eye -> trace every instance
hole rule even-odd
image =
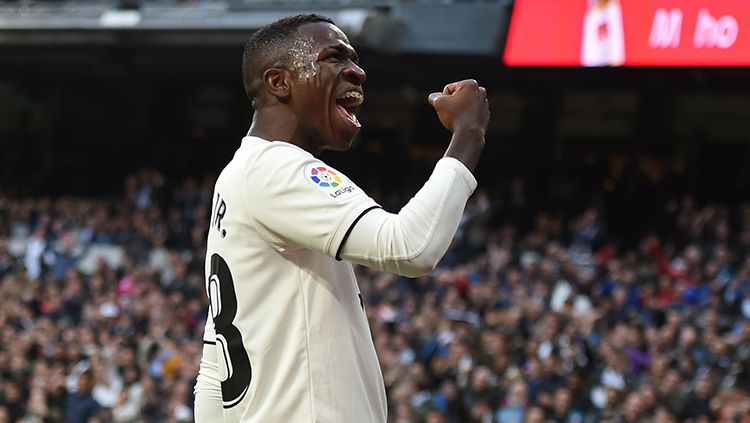
[[[333,53],[329,55],[328,55],[325,60],[336,63],[342,60],[341,54],[339,53]]]

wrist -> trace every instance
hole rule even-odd
[[[485,145],[483,136],[471,136],[471,140],[457,132],[453,137],[450,144],[446,150],[445,157],[451,157],[456,159],[463,163],[471,172],[473,172]]]
[[[455,138],[456,137],[470,139],[474,138],[476,141],[480,141],[484,143],[485,132],[484,128],[478,125],[456,125],[453,132]]]

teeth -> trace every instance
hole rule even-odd
[[[364,96],[360,93],[356,91],[350,91],[337,98],[340,100],[342,100],[346,98],[355,98],[357,101],[357,105],[361,104],[364,100]]]

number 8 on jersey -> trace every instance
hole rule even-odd
[[[233,323],[237,310],[237,301],[233,279],[228,265],[224,259],[217,254],[212,254],[211,259],[211,273],[208,283],[208,294],[210,301],[210,308],[215,325],[223,403],[225,409],[231,408],[240,403],[247,393],[251,380],[252,372],[248,354],[242,342],[242,337],[240,331]]]

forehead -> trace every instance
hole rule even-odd
[[[333,46],[342,44],[346,46],[351,47],[348,39],[342,30],[335,25],[325,22],[315,22],[302,25],[297,29],[299,34],[312,40],[318,49],[322,50],[322,49]]]

